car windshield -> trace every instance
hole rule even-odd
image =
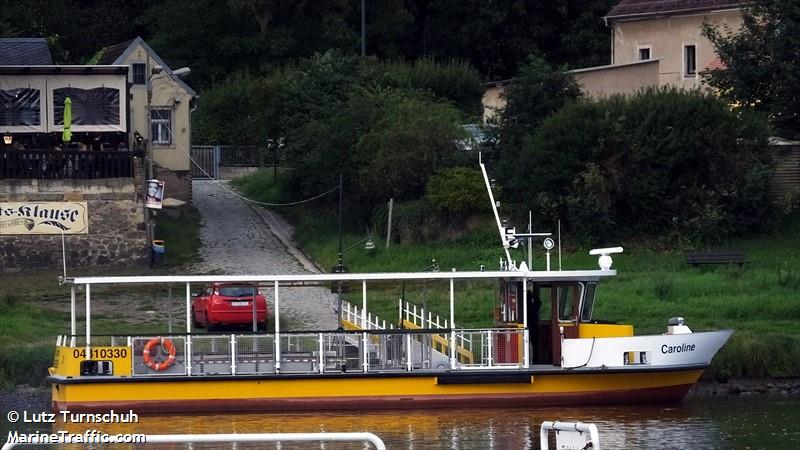
[[[254,295],[254,288],[249,286],[225,286],[219,288],[219,295],[223,296],[232,297],[241,297],[246,296],[250,297]]]

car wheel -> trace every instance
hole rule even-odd
[[[203,328],[203,325],[198,321],[197,317],[197,313],[193,311],[192,316],[192,324],[193,328]]]
[[[266,331],[267,329],[268,324],[268,320],[265,319],[264,321],[257,324],[257,330],[260,331]]]

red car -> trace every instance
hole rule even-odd
[[[194,300],[192,306],[192,317],[194,327],[211,329],[222,326],[231,326],[252,325],[253,319],[253,298],[255,295],[256,309],[256,322],[259,330],[266,330],[268,311],[265,297],[256,286],[245,283],[214,283],[204,287]]]

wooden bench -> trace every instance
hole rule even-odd
[[[720,251],[718,252],[691,252],[685,254],[686,262],[691,265],[697,267],[701,265],[722,264],[735,264],[741,266],[747,262],[744,252],[738,251]]]

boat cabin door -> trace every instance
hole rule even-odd
[[[527,324],[531,346],[531,364],[546,364],[561,365],[561,339],[579,338],[579,314],[585,283],[575,282],[546,283],[530,283],[528,295]],[[524,323],[523,292],[523,282],[501,282],[499,304],[495,314],[497,325],[503,327],[522,327]]]
[[[579,338],[579,321],[578,313],[583,293],[583,284],[576,282],[568,283],[534,283],[532,292],[534,309],[538,301],[540,305],[538,320],[534,320],[535,328],[529,329],[533,344],[532,359],[532,364],[551,364],[559,366],[562,364],[561,351],[561,345],[562,339]]]

